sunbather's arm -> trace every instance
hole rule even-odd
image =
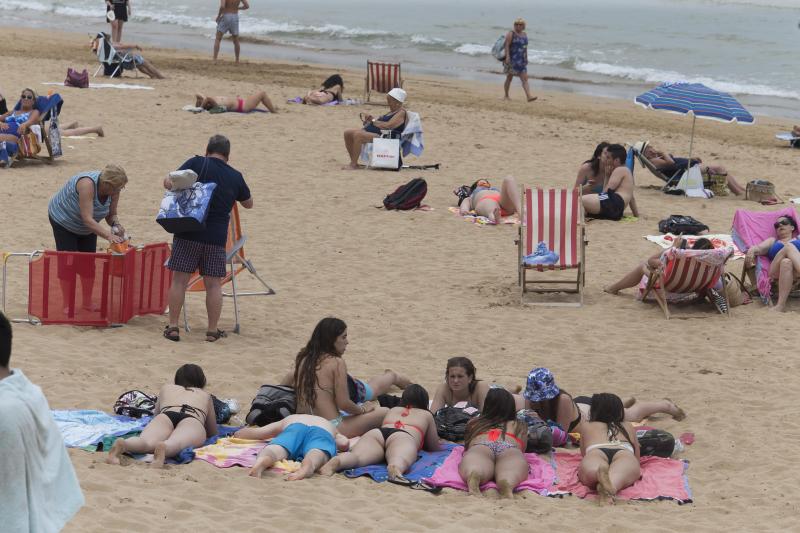
[[[207,435],[209,437],[217,435],[218,431],[215,409],[213,403],[213,401],[210,394],[209,395],[207,413],[205,424]]]
[[[215,19],[218,23],[222,17],[224,13],[225,5],[226,0],[220,0],[220,4],[218,12],[218,14]]]
[[[510,46],[512,39],[512,33],[510,30],[506,35],[505,43],[504,47],[505,51],[505,56],[503,60],[503,64],[510,64]]]
[[[425,433],[425,439],[423,445],[424,450],[433,452],[438,451],[441,449],[439,436],[438,435],[435,421],[432,414],[428,413],[427,419],[428,417]]]
[[[752,246],[746,251],[745,256],[745,261],[751,265],[755,263],[755,256],[766,255],[773,244],[774,244],[775,240],[774,238],[769,238],[759,244]]]
[[[636,201],[635,196],[632,195],[629,205],[630,208],[632,212],[633,216],[638,218],[640,216],[639,213]]]
[[[239,203],[241,204],[243,208],[247,209],[251,209],[253,207],[254,203],[253,198],[251,197],[246,200],[245,200]]]
[[[448,385],[445,383],[441,383],[436,389],[432,403],[430,407],[430,411],[434,413],[440,409],[445,406],[446,402],[445,397]]]
[[[362,405],[358,405],[350,399],[347,381],[347,370],[345,362],[341,357],[329,358],[324,364],[332,368],[334,380],[335,399],[337,409],[344,411],[352,415],[364,414],[375,409],[375,402],[366,402]]]
[[[34,109],[31,113],[28,119],[20,125],[18,129],[19,133],[25,133],[30,126],[38,122],[40,116],[40,112],[38,110]],[[42,132],[43,134],[46,132]]]
[[[243,439],[264,440],[274,437],[280,433],[283,429],[284,423],[283,421],[278,421],[262,427],[254,427],[242,428],[234,433],[234,437]]]

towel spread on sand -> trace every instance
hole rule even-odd
[[[692,502],[692,495],[686,474],[688,462],[680,460],[650,456],[641,457],[641,478],[631,486],[619,491],[616,497],[620,499],[631,500],[653,500],[668,499],[675,500],[680,504]],[[550,493],[552,495],[572,494],[581,498],[596,498],[596,491],[590,490],[578,480],[577,472],[581,461],[581,453],[556,452],[555,457],[557,476],[556,485]]]
[[[116,84],[106,83],[90,83],[89,88],[111,88],[131,90],[154,90],[154,88],[152,87],[140,85],[123,83]],[[42,82],[43,85],[49,85],[64,86],[64,82]]]
[[[409,470],[403,477],[411,481],[419,481],[433,475],[437,468],[439,468],[457,445],[451,443],[442,445],[442,451],[432,452],[420,451],[416,462],[412,464]],[[370,477],[377,482],[383,482],[387,480],[388,474],[386,463],[376,464],[343,471],[347,477],[353,478],[365,475]]]
[[[39,387],[31,383],[19,369],[12,369],[12,375],[0,381],[0,480],[0,516],[2,520],[1,530],[8,533],[59,532],[85,502],[60,432],[53,419],[46,399]]]
[[[698,239],[703,238],[709,239],[716,248],[734,247],[734,254],[731,259],[732,260],[744,258],[744,254],[736,244],[730,234],[709,234],[705,235],[683,235],[682,238],[687,241],[687,248],[690,248]],[[663,235],[648,235],[643,237],[649,241],[655,243],[665,249],[672,247],[674,240],[676,236],[670,233]]]
[[[249,114],[250,113],[269,113],[269,110],[263,109],[254,109],[248,112],[229,111],[223,106],[216,106],[210,110],[200,107],[194,106],[189,104],[182,107],[182,110],[191,112],[196,114],[208,112],[212,114],[227,113]]]
[[[343,105],[347,106],[354,105],[361,105],[362,102],[360,100],[347,98],[347,99],[337,101],[336,100],[319,105],[324,106],[330,106]],[[286,100],[288,104],[303,104],[303,97],[299,96],[294,98]]]
[[[182,450],[175,456],[166,460],[166,464],[186,464],[192,462],[195,458],[197,448],[187,447]],[[206,447],[215,443],[221,438],[232,434],[241,428],[241,426],[220,426],[218,428],[218,434],[207,439],[201,448]],[[152,462],[153,458],[153,454],[131,454],[134,459],[145,462]]]
[[[549,463],[534,453],[524,454],[529,466],[528,478],[518,485],[514,491],[529,490],[541,495],[547,495],[552,487],[555,479],[555,471]],[[457,446],[434,474],[424,480],[433,486],[448,487],[466,491],[468,486],[462,479],[458,470],[464,451],[464,446]],[[497,489],[497,485],[493,481],[482,484],[480,490]]]
[[[103,441],[104,437],[115,437],[142,430],[152,417],[145,417],[138,419],[116,415],[110,415],[101,411],[93,410],[53,410],[52,415],[63,437],[67,447],[83,447],[96,445]]]
[[[267,445],[266,441],[236,438],[234,437],[220,438],[214,443],[194,450],[195,458],[201,460],[205,461],[219,468],[228,468],[234,466],[239,466],[250,468],[255,464],[258,453]]]
[[[450,207],[449,210],[453,213],[466,220],[479,225],[495,225],[491,220],[486,217],[478,215],[473,211],[462,215],[458,207]],[[520,224],[519,216],[516,213],[508,217],[502,217],[502,224]]]

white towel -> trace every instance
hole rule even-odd
[[[0,510],[1,530],[5,533],[47,533],[60,531],[85,502],[60,432],[50,412],[48,403],[40,388],[29,381],[19,369],[12,369],[12,375],[0,381],[0,481]]]

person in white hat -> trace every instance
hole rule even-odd
[[[402,107],[408,95],[402,88],[393,88],[387,95],[387,102],[390,109],[388,113],[376,119],[371,115],[360,116],[364,127],[357,129],[349,129],[344,131],[344,140],[351,162],[343,168],[348,170],[360,168],[358,162],[362,146],[380,135],[382,130],[391,130],[393,135],[399,136],[405,127],[406,117],[406,110]]]

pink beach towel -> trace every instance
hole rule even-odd
[[[528,490],[543,495],[547,495],[555,480],[555,473],[551,465],[536,454],[524,454],[529,464],[529,477],[516,487],[516,491]],[[457,446],[451,453],[442,465],[434,473],[432,477],[423,479],[432,485],[442,487],[448,487],[466,491],[467,486],[462,479],[458,470],[464,451],[464,446]],[[497,485],[493,482],[487,482],[481,486],[481,490],[496,489]]]
[[[258,453],[266,446],[266,442],[257,440],[243,439],[232,437],[219,438],[216,443],[206,446],[194,450],[196,459],[203,460],[219,468],[228,468],[234,466],[239,466],[250,468],[255,464]]]
[[[646,500],[671,499],[676,501],[680,504],[692,502],[692,496],[688,483],[688,479],[685,472],[688,467],[688,462],[673,459],[651,456],[641,457],[641,478],[631,486],[619,492],[616,498],[628,500]],[[572,494],[581,498],[596,498],[597,492],[589,489],[578,480],[578,470],[581,460],[581,453],[556,452],[555,457],[558,479],[552,495],[565,494]]]

